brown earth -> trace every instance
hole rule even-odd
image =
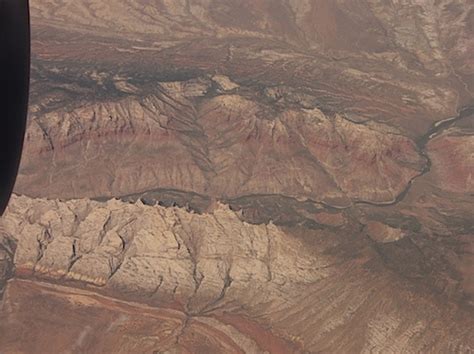
[[[474,3],[470,0],[421,1],[323,0],[196,0],[184,1],[112,0],[32,1],[33,57],[30,118],[20,176],[12,203],[1,222],[0,249],[0,294],[4,292],[0,326],[0,353],[61,352],[348,352],[473,352],[474,310],[474,154]]]

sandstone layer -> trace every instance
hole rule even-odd
[[[429,295],[413,298],[416,291],[399,278],[385,274],[375,255],[356,232],[349,236],[358,252],[350,257],[330,251],[342,243],[333,232],[323,231],[297,237],[272,224],[252,225],[242,221],[240,215],[219,204],[212,213],[200,215],[180,209],[126,203],[116,200],[103,203],[79,200],[65,202],[15,197],[3,221],[3,236],[15,241],[16,247],[14,262],[17,278],[42,280],[54,284],[59,282],[67,287],[27,281],[13,280],[6,293],[0,339],[11,352],[36,346],[47,351],[53,345],[39,339],[62,322],[46,322],[35,337],[13,340],[18,330],[29,326],[30,320],[43,323],[46,309],[61,306],[54,314],[68,313],[78,306],[76,319],[70,333],[74,341],[64,332],[54,341],[66,350],[112,350],[122,343],[107,344],[132,326],[136,328],[121,351],[126,353],[133,348],[141,351],[173,348],[180,351],[204,352],[203,342],[207,342],[211,352],[289,352],[311,352],[322,350],[333,352],[409,351],[470,351],[473,345],[470,328],[473,319],[459,311],[453,312],[438,308],[437,299]],[[32,301],[43,308],[33,311],[35,317],[26,319],[20,309]],[[268,348],[260,336],[271,325],[269,344],[280,344],[279,349]],[[104,322],[94,323],[86,316],[89,311]],[[97,338],[99,327],[108,329]],[[249,331],[251,326],[242,321],[254,322],[254,330]]]
[[[30,111],[24,154],[15,196],[1,223],[0,244],[0,352],[104,352],[247,353],[473,352],[474,308],[474,4],[471,0],[422,1],[324,0],[119,0],[32,0],[33,51]]]

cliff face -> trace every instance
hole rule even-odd
[[[23,159],[15,195],[0,228],[0,292],[4,292],[0,326],[0,351],[13,352],[57,348],[75,352],[321,352],[472,352],[474,281],[472,250],[474,246],[473,118],[474,114],[474,4],[470,1],[344,1],[309,0],[75,1],[32,1],[33,60],[30,116]],[[43,340],[51,331],[63,333],[51,342]]]
[[[241,215],[218,203],[213,212],[200,215],[177,208],[144,205],[140,202],[132,204],[114,200],[103,203],[80,200],[64,202],[15,196],[3,221],[3,235],[15,241],[16,247],[14,262],[17,279],[10,284],[6,293],[4,319],[0,337],[10,350],[42,344],[33,336],[17,337],[33,320],[45,324],[37,332],[45,334],[57,325],[43,318],[45,309],[26,309],[29,300],[53,306],[59,302],[59,308],[67,313],[78,306],[82,307],[73,326],[89,329],[79,335],[74,328],[72,340],[61,334],[54,341],[70,345],[75,336],[83,336],[77,348],[95,350],[121,348],[121,341],[103,346],[124,331],[128,332],[132,323],[138,323],[138,330],[130,334],[132,341],[127,343],[125,348],[139,350],[175,349],[193,352],[204,342],[214,351],[247,352],[282,351],[317,351],[323,349],[332,352],[382,350],[389,348],[397,352],[422,350],[428,346],[444,352],[472,346],[468,317],[439,308],[436,298],[429,295],[411,300],[412,292],[394,276],[386,274],[380,262],[357,231],[347,234],[356,253],[350,256],[332,252],[345,243],[335,232],[324,230],[309,233],[299,229],[299,238],[274,225],[251,225],[241,220]],[[156,327],[156,337],[142,328],[162,318],[171,331],[163,333]],[[259,335],[272,325],[272,333],[267,335],[272,345],[280,343],[278,349],[271,349]],[[100,318],[100,323],[92,324],[85,314],[89,311]],[[382,232],[371,225],[368,233],[378,235]],[[24,311],[34,314],[25,324]],[[110,328],[103,334],[92,334],[106,327]],[[136,319],[142,311],[146,319]],[[431,331],[424,330],[430,322]],[[333,340],[343,335],[345,340]],[[48,285],[44,282],[69,286]],[[38,282],[21,280],[33,278]],[[253,331],[246,322],[253,323]],[[376,242],[394,242],[388,239]]]

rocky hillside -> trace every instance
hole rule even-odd
[[[25,151],[13,201],[2,221],[0,249],[0,287],[4,293],[0,325],[0,352],[34,352],[34,347],[76,352],[325,352],[472,352],[474,323],[474,125],[474,3],[469,0],[420,1],[324,0],[156,0],[78,0],[33,0],[32,4],[33,46],[31,105]],[[52,331],[65,331],[53,343],[43,339]]]
[[[219,203],[213,212],[201,215],[181,209],[125,203],[115,200],[103,203],[80,200],[65,202],[15,197],[3,222],[3,237],[13,239],[16,245],[14,263],[17,278],[36,278],[37,282],[15,280],[9,285],[4,302],[5,311],[0,338],[8,344],[4,350],[29,350],[41,342],[27,335],[18,342],[18,333],[29,333],[24,311],[33,312],[34,320],[44,324],[36,331],[44,337],[56,325],[45,319],[44,309],[27,310],[29,300],[54,307],[58,301],[61,310],[67,313],[77,308],[79,319],[72,330],[73,338],[60,334],[53,343],[70,346],[82,336],[77,349],[128,352],[175,348],[179,352],[195,352],[197,348],[214,352],[314,352],[322,350],[330,352],[411,351],[419,352],[429,347],[445,352],[467,349],[473,345],[469,317],[461,313],[452,313],[441,307],[434,296],[428,295],[412,299],[412,291],[394,276],[387,274],[371,248],[360,246],[361,240],[357,232],[347,235],[358,254],[338,254],[333,251],[345,243],[337,233],[324,230],[309,233],[300,229],[295,236],[272,224],[252,225],[241,220],[241,215]],[[171,329],[165,334],[160,332],[130,333],[131,341],[108,343],[122,331],[128,332],[133,323],[141,327],[153,322],[154,316]],[[380,244],[390,243],[404,237],[393,230],[372,222],[367,231]],[[89,324],[88,311],[101,319],[99,323]],[[266,338],[260,335],[266,328],[273,328]],[[91,334],[99,333],[107,326],[103,339]],[[134,318],[144,312],[146,319]],[[70,290],[70,286],[88,291]],[[50,342],[42,348],[52,348]],[[48,285],[43,282],[68,286]]]

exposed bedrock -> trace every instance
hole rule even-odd
[[[155,0],[32,1],[32,78],[29,121],[23,159],[15,195],[0,228],[0,352],[113,352],[202,353],[381,352],[473,353],[474,259],[473,109],[474,91],[474,5],[471,0],[405,1],[339,0]]]
[[[265,351],[265,346],[258,333],[271,324],[271,335],[287,344],[292,351],[376,351],[392,350],[398,352],[406,350],[472,351],[471,317],[459,310],[455,311],[438,307],[438,299],[394,273],[388,272],[364,235],[356,231],[343,237],[327,230],[309,232],[303,229],[291,233],[272,224],[252,225],[241,221],[239,214],[220,204],[213,212],[200,215],[180,209],[126,203],[116,200],[103,203],[80,200],[64,202],[15,196],[2,223],[5,235],[17,246],[14,261],[17,279],[12,282],[4,302],[6,323],[23,312],[7,310],[12,306],[16,308],[32,294],[38,294],[36,301],[51,305],[58,301],[67,313],[79,302],[91,313],[97,313],[104,326],[118,316],[118,320],[98,343],[91,334],[85,333],[82,347],[102,345],[115,335],[116,329],[134,322],[144,326],[152,319],[137,320],[127,309],[143,305],[150,306],[148,318],[172,312],[176,318],[163,321],[174,328],[170,333],[186,333],[183,341],[176,339],[175,346],[185,346],[190,334],[206,323],[210,330],[202,336],[214,336],[215,347],[220,348],[226,343],[217,333],[226,332],[235,345],[245,351]],[[9,342],[12,349],[40,341],[31,336],[24,344]],[[381,245],[400,239],[389,230]],[[10,338],[13,329],[21,325],[21,321],[8,330],[2,330],[0,338]],[[350,247],[341,252],[345,237],[351,238]],[[245,331],[245,320],[254,323],[254,330]],[[167,338],[156,338],[154,342],[166,347]],[[126,300],[123,304],[109,297],[99,297],[93,293]],[[369,226],[369,234],[376,232],[378,225]],[[79,312],[79,321],[91,325]],[[40,309],[32,311],[41,322]]]
[[[385,203],[395,200],[413,178],[420,174],[426,161],[417,150],[415,143],[392,128],[375,123],[366,125],[354,123],[337,114],[328,115],[316,108],[306,109],[299,107],[276,110],[269,105],[235,94],[228,94],[201,98],[209,87],[199,82],[161,84],[161,92],[144,98],[128,97],[112,102],[87,104],[71,111],[59,109],[32,118],[28,131],[25,155],[17,191],[31,195],[70,198],[126,195],[159,188],[189,191],[220,199],[256,194],[276,194],[322,201],[335,206],[346,206],[354,201]]]

